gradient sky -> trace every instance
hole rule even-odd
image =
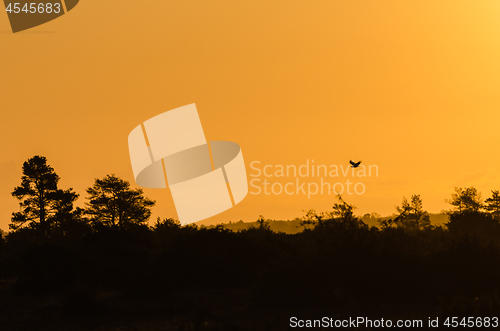
[[[443,201],[451,196],[454,186],[475,186],[487,197],[492,189],[500,189],[500,154],[495,151],[500,135],[500,1],[401,0],[353,1],[330,0],[242,1],[153,1],[147,2],[82,0],[74,10],[58,19],[36,28],[16,34],[11,34],[6,12],[0,15],[0,89],[1,93],[0,228],[7,230],[11,212],[18,210],[17,201],[9,194],[20,181],[22,163],[34,155],[44,155],[60,176],[60,188],[73,187],[81,196],[78,205],[84,204],[85,188],[93,184],[94,178],[113,173],[129,181],[134,181],[128,154],[127,138],[130,131],[141,122],[165,111],[195,102],[208,140],[229,140],[240,144],[249,174],[254,173],[248,166],[253,161],[274,165],[301,164],[314,159],[316,164],[347,164],[350,158],[379,167],[379,177],[364,180],[367,192],[360,196],[343,195],[346,201],[356,204],[358,214],[377,212],[384,215],[393,213],[404,195],[421,194],[425,208],[433,213],[450,207]],[[261,213],[267,218],[289,219],[304,215],[303,209],[330,210],[335,196],[326,194],[313,196],[251,195],[231,210],[206,220],[205,224],[240,220],[255,221]],[[145,189],[145,194],[157,201],[153,217],[177,217],[167,190]]]

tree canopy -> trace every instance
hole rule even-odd
[[[89,194],[88,201],[84,204],[86,205],[85,214],[90,216],[91,222],[96,225],[105,225],[103,226],[126,228],[132,225],[145,224],[151,216],[151,209],[156,202],[144,196],[142,189],[130,189],[130,183],[112,174],[107,176],[102,179],[95,179],[94,185],[85,191]]]
[[[455,192],[450,199],[445,200],[450,204],[455,207],[455,210],[450,211],[450,213],[456,213],[461,214],[468,213],[481,212],[483,208],[483,201],[481,195],[475,187],[463,188],[455,187]]]
[[[21,185],[13,189],[12,195],[19,200],[20,207],[20,211],[12,213],[10,229],[16,230],[22,227],[27,227],[41,230],[44,234],[48,234],[56,227],[67,217],[69,217],[73,209],[73,203],[78,198],[78,194],[74,193],[71,188],[66,190],[62,190],[58,188],[59,177],[51,166],[48,165],[45,157],[36,155],[23,163],[23,175],[21,179]]]
[[[489,198],[485,200],[486,206],[485,204],[485,209],[490,212],[494,218],[499,219],[500,217],[500,191],[498,190],[493,190],[492,192],[492,196]]]
[[[396,206],[396,209],[399,215],[395,218],[394,223],[398,226],[410,230],[418,230],[430,227],[431,225],[430,218],[428,212],[423,209],[423,204],[420,195],[413,194],[409,202],[404,196],[403,198],[401,206]]]

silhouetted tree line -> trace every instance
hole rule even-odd
[[[58,187],[59,177],[42,156],[35,156],[24,163],[21,183],[11,194],[20,201],[20,210],[13,214],[9,233],[0,238],[0,309],[7,306],[0,315],[0,328],[24,321],[34,317],[16,318],[20,308],[37,307],[38,299],[56,296],[50,314],[67,318],[84,317],[92,321],[88,329],[107,323],[143,325],[148,330],[158,329],[185,330],[266,330],[285,330],[292,315],[307,318],[365,316],[376,318],[426,318],[430,316],[497,316],[500,309],[500,192],[495,190],[485,201],[475,188],[456,188],[450,199],[449,222],[444,226],[432,225],[419,194],[403,199],[394,218],[381,221],[379,227],[369,226],[353,214],[355,209],[339,195],[330,212],[308,211],[299,224],[305,229],[297,234],[270,231],[269,221],[261,216],[254,227],[235,232],[221,225],[208,227],[182,226],[176,220],[158,218],[152,227],[147,223],[155,202],[145,197],[140,189],[131,189],[129,183],[113,175],[97,180],[87,191],[85,208],[72,208],[78,196],[71,188],[64,190]],[[14,305],[1,300],[14,300],[19,297],[27,299]],[[159,317],[159,325],[147,324]],[[47,323],[44,315],[36,318]]]

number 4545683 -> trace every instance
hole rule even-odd
[[[7,12],[12,13],[22,13],[20,12],[36,14],[37,13],[56,13],[56,14],[61,12],[61,3],[28,3],[24,3],[24,6],[21,7],[22,3],[9,3],[6,9]]]
[[[443,324],[448,327],[484,327],[489,328],[487,327],[497,328],[499,325],[499,321],[498,317],[471,317],[459,319],[458,317],[451,317],[453,318],[448,317]]]

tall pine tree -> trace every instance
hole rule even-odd
[[[52,167],[48,165],[45,157],[36,155],[23,163],[23,173],[21,185],[15,188],[11,195],[19,200],[20,207],[20,211],[12,214],[10,229],[15,230],[23,227],[27,227],[39,230],[45,235],[49,235],[66,217],[70,217],[73,208],[73,204],[79,196],[71,188],[67,190],[62,190],[58,188],[58,182],[60,178],[55,172]]]

